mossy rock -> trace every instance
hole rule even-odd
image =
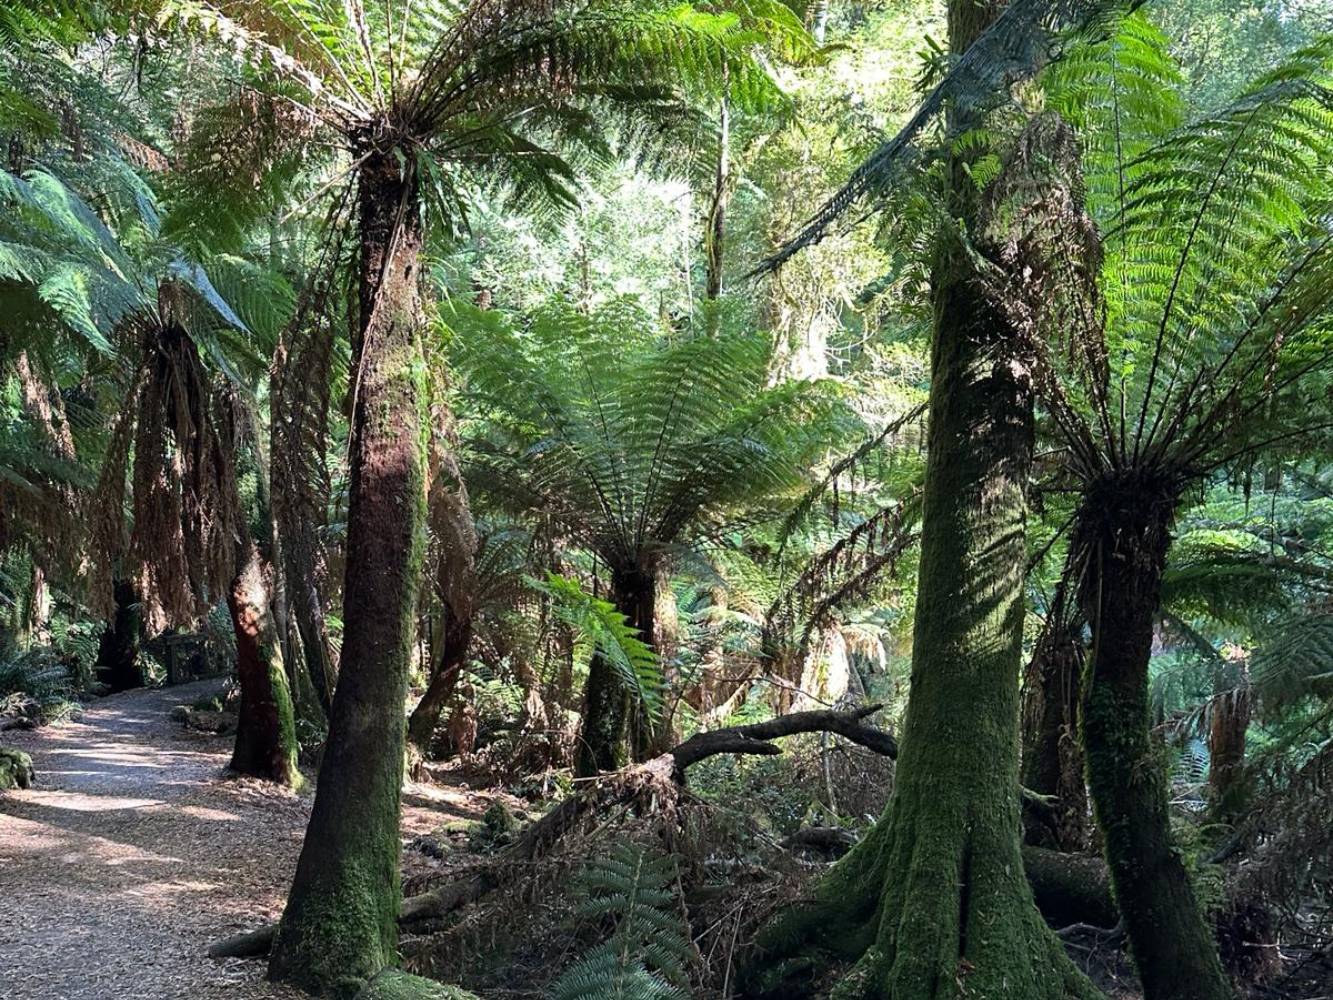
[[[23,789],[30,788],[36,778],[31,758],[27,753],[9,748],[0,748],[0,790]]]
[[[237,717],[231,712],[203,709],[186,705],[176,705],[170,712],[171,718],[185,727],[196,731],[218,735],[228,735],[236,731]]]
[[[376,976],[357,994],[355,1000],[479,1000],[475,995],[457,987],[445,985],[430,979],[415,976],[396,970],[388,970]]]

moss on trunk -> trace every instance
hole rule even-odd
[[[344,597],[344,645],[319,784],[295,879],[270,957],[269,975],[319,993],[344,990],[349,983],[368,980],[393,963],[396,953],[396,920],[400,897],[399,811],[404,762],[404,709],[414,628],[414,612],[424,553],[426,393],[421,343],[422,319],[418,287],[421,246],[418,195],[410,151],[405,160],[390,149],[370,153],[359,170],[360,320],[354,351],[351,475]]]
[[[584,777],[619,769],[636,757],[639,744],[647,742],[636,737],[644,730],[632,717],[636,703],[617,669],[601,653],[593,653],[585,689],[582,724],[576,751],[575,774]],[[656,575],[654,569],[633,568],[613,570],[610,599],[617,609],[648,645],[653,646],[656,599]]]
[[[237,648],[237,670],[241,691],[236,740],[230,767],[238,773],[252,775],[292,787],[299,787],[302,780],[297,764],[299,747],[296,735],[293,703],[277,633],[270,610],[270,588],[267,568],[253,540],[241,546],[238,571],[227,597]]]
[[[1113,884],[1147,1000],[1229,1000],[1233,995],[1182,860],[1170,837],[1167,778],[1164,754],[1151,736],[1148,670],[1162,578],[1178,496],[1177,490],[1150,472],[1130,472],[1088,489],[1076,518],[1072,544],[1092,560],[1080,598],[1094,634],[1083,708],[1083,737],[1090,790]]]
[[[1024,613],[1026,492],[1033,452],[1033,391],[1028,340],[956,256],[936,267],[928,452],[910,693],[892,799],[876,827],[818,888],[811,904],[799,907],[764,932],[750,978],[752,996],[805,996],[828,965],[855,958],[854,964],[828,995],[844,1000],[937,1000],[964,996],[1048,1000],[1098,997],[1093,985],[1074,967],[1036,909],[1020,852],[1018,692]],[[951,41],[959,52],[986,27],[999,5],[957,0],[949,4]],[[958,178],[957,215],[976,218],[968,181]]]

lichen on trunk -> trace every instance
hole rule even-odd
[[[402,158],[391,148],[369,149],[358,171],[360,261],[359,327],[353,347],[351,476],[344,598],[344,644],[317,793],[294,882],[270,958],[269,975],[320,993],[343,992],[390,966],[395,960],[400,883],[399,811],[404,762],[404,718],[417,591],[422,572],[426,490],[426,393],[421,341],[423,321],[418,288],[422,239],[417,182],[411,153]]]

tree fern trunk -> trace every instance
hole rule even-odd
[[[1033,452],[1033,388],[1028,343],[956,258],[942,257],[934,273],[935,307],[928,447],[911,683],[892,800],[871,833],[835,867],[808,905],[797,908],[766,930],[753,994],[773,997],[811,994],[792,989],[791,977],[819,978],[830,960],[856,960],[829,995],[842,1000],[936,1000],[965,996],[1001,1000],[1062,1000],[1097,997],[1097,990],[1074,967],[1036,909],[1020,852],[1018,692],[1024,613],[1026,492]],[[985,29],[1001,5],[950,0],[949,19],[952,49],[961,53]],[[977,206],[960,163],[955,168],[953,216],[976,220]]]
[[[263,559],[252,540],[241,547],[238,571],[227,598],[237,646],[237,671],[242,692],[236,741],[230,766],[236,772],[259,777],[291,787],[299,786],[301,778],[297,765],[298,747],[292,698],[275,624],[270,609],[270,585]]]
[[[370,154],[359,174],[360,323],[354,351],[351,475],[344,599],[344,645],[319,784],[297,871],[270,960],[270,976],[325,993],[371,977],[395,961],[400,881],[399,809],[404,763],[404,710],[414,625],[414,612],[424,553],[426,392],[422,382],[421,313],[418,286],[422,239],[415,177],[390,150]]]
[[[139,598],[129,580],[118,579],[113,582],[114,613],[112,619],[100,638],[97,662],[98,678],[115,692],[142,687],[144,682],[140,653],[143,636],[143,618]]]
[[[1148,673],[1162,574],[1170,541],[1168,528],[1177,504],[1167,491],[1135,480],[1086,497],[1075,525],[1074,543],[1093,559],[1082,594],[1084,609],[1093,629],[1093,649],[1083,709],[1083,736],[1090,790],[1113,884],[1147,1000],[1228,1000],[1232,996],[1212,934],[1203,918],[1188,875],[1170,837],[1166,764],[1151,736]]]
[[[598,651],[592,656],[585,691],[582,725],[576,751],[575,771],[577,776],[584,777],[619,769],[629,762],[634,753],[631,744],[631,712],[634,708],[632,695],[614,666]],[[613,570],[610,598],[617,609],[648,645],[653,644],[656,591],[655,574],[651,569]]]
[[[1028,663],[1024,684],[1022,786],[1055,799],[1053,809],[1040,815],[1024,814],[1025,839],[1032,845],[1064,851],[1080,851],[1087,848],[1091,832],[1084,763],[1077,722],[1085,654],[1081,623],[1074,626],[1060,619],[1058,612],[1053,611]]]
[[[409,716],[407,731],[409,741],[424,753],[428,750],[443,710],[457,688],[462,666],[466,660],[471,633],[470,623],[459,623],[445,607],[442,648],[424,694]]]

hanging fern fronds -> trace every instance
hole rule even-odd
[[[1275,636],[1255,650],[1250,661],[1250,673],[1262,716],[1270,718],[1278,717],[1286,710],[1307,699],[1333,697],[1333,615],[1314,615],[1288,621],[1275,631]]]
[[[802,226],[801,230],[758,267],[756,273],[775,270],[804,248],[821,241],[834,224],[860,203],[879,197],[904,182],[924,163],[922,139],[931,140],[929,129],[948,114],[971,129],[986,113],[1008,101],[1010,86],[1031,78],[1078,43],[1110,34],[1121,17],[1141,5],[1133,0],[1062,0],[1053,4],[1044,0],[1013,0],[968,50],[954,60],[906,124],[854,172],[846,184]]]

